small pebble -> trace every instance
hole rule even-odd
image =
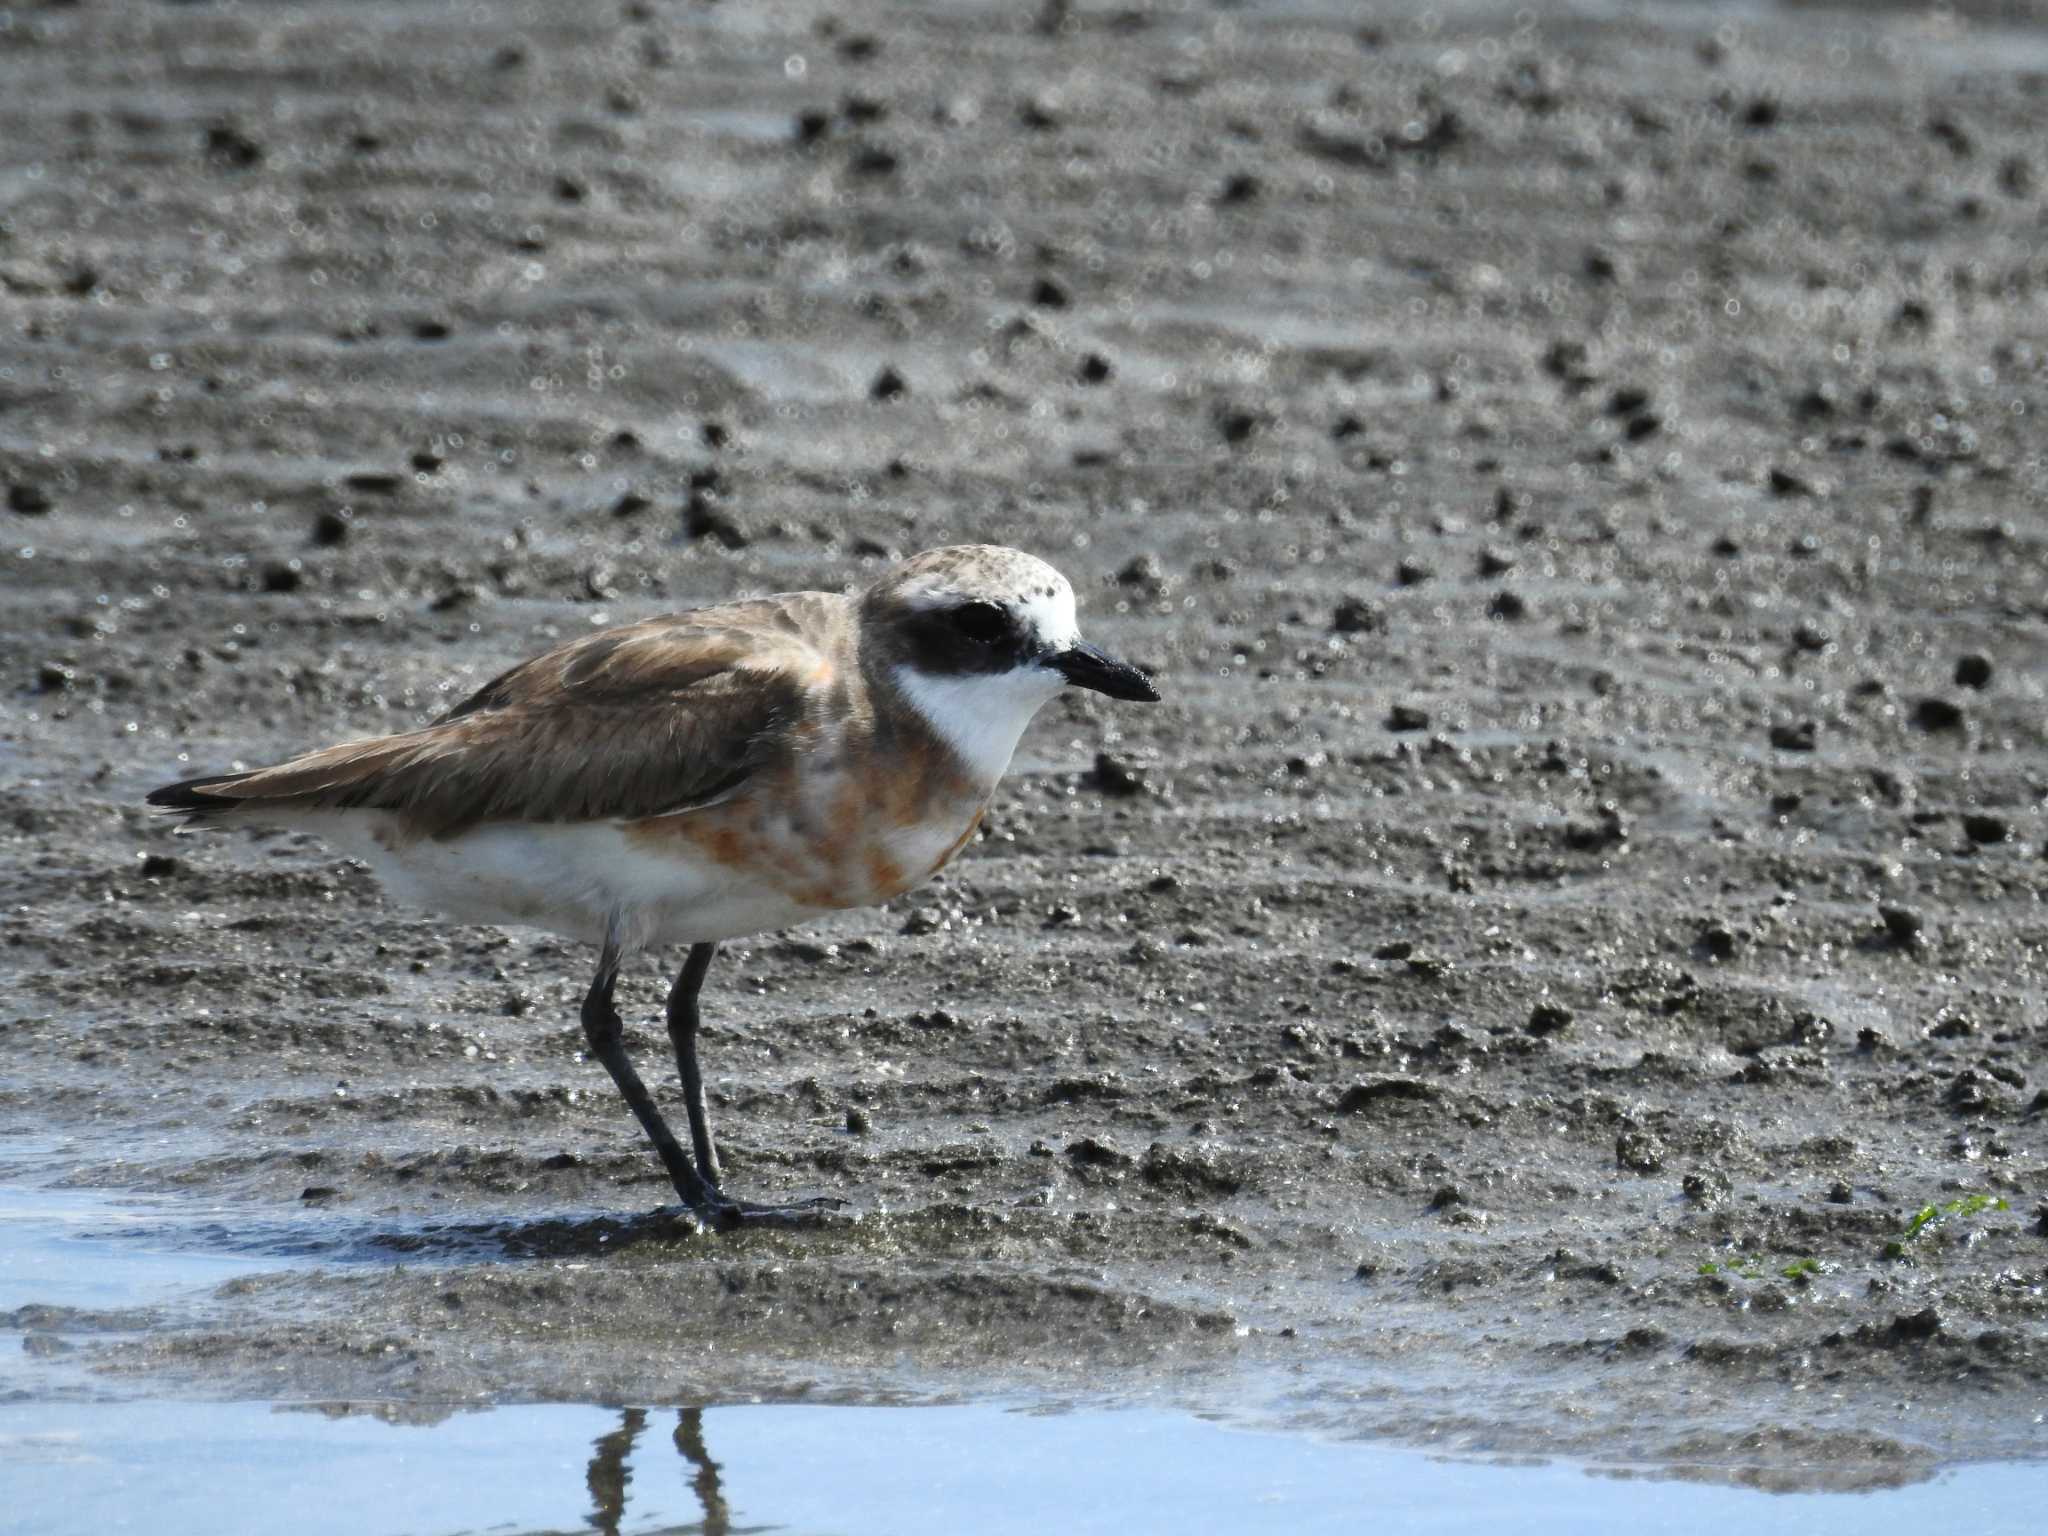
[[[855,149],[848,163],[849,170],[854,174],[864,176],[886,176],[897,172],[900,163],[898,155],[892,150],[872,144],[862,144]]]
[[[1993,666],[1990,660],[1981,654],[1971,653],[1958,659],[1953,673],[1956,684],[1980,691],[1989,686],[1993,677]]]
[[[1156,591],[1166,584],[1165,573],[1156,556],[1149,553],[1141,553],[1136,555],[1117,571],[1114,579],[1121,586],[1146,589]]]
[[[1886,905],[1879,908],[1879,916],[1892,942],[1903,948],[1915,947],[1922,941],[1924,934],[1924,920],[1919,912],[1898,906]]]
[[[1218,430],[1228,444],[1237,445],[1246,442],[1262,425],[1262,418],[1255,413],[1242,409],[1228,408],[1219,412],[1215,418]]]
[[[1138,771],[1106,752],[1098,752],[1093,769],[1082,776],[1083,784],[1099,793],[1115,798],[1130,798],[1148,793],[1150,787]]]
[[[1526,601],[1514,592],[1504,590],[1493,597],[1487,611],[1489,618],[1509,622],[1518,621],[1526,616],[1528,609]]]
[[[236,170],[250,169],[262,161],[264,154],[263,146],[231,123],[220,123],[208,129],[205,138],[205,150],[208,160],[218,167]]]
[[[1339,634],[1379,633],[1386,629],[1386,616],[1378,606],[1364,599],[1355,596],[1343,598],[1337,604],[1332,615],[1331,628]]]
[[[1963,830],[1972,843],[1983,845],[2001,844],[2011,839],[2010,824],[2002,817],[1985,813],[1968,813],[1962,817]]]
[[[1619,1134],[1616,1141],[1616,1159],[1618,1166],[1630,1171],[1644,1174],[1658,1172],[1663,1166],[1664,1148],[1661,1142],[1647,1132],[1637,1129],[1626,1129]]]
[[[1900,1315],[1893,1320],[1892,1331],[1898,1338],[1920,1340],[1934,1337],[1942,1331],[1944,1324],[1938,1311],[1931,1306],[1918,1312]]]
[[[1959,731],[1964,728],[1966,718],[1962,707],[1948,700],[1927,696],[1916,703],[1911,716],[1913,724],[1922,730],[1932,732]]]
[[[1033,131],[1047,131],[1058,126],[1060,121],[1060,110],[1057,97],[1049,93],[1042,93],[1020,104],[1017,120],[1025,127]]]
[[[1711,1206],[1719,1203],[1728,1197],[1732,1190],[1731,1183],[1725,1175],[1717,1171],[1711,1171],[1687,1173],[1681,1181],[1682,1192],[1686,1198],[1698,1204]]]

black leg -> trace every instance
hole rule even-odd
[[[816,1197],[789,1205],[772,1206],[727,1199],[719,1189],[720,1171],[710,1131],[703,1083],[696,1048],[700,1022],[699,995],[717,949],[715,941],[694,944],[670,992],[667,1005],[667,1023],[684,1091],[696,1163],[713,1198],[736,1215],[720,1219],[776,1223],[802,1223],[815,1219],[819,1212],[842,1206],[844,1202],[832,1197]]]
[[[705,1096],[696,1045],[700,1021],[698,998],[709,968],[717,952],[716,942],[694,944],[669,994],[666,1012],[667,1024],[684,1092],[696,1165],[705,1182],[715,1191],[719,1185],[721,1173],[710,1131]]]
[[[721,1225],[729,1225],[736,1214],[700,1174],[676,1140],[624,1051],[622,1024],[613,1001],[619,958],[617,946],[608,940],[601,955],[598,970],[582,1006],[581,1020],[592,1052],[605,1067],[654,1146],[680,1198],[694,1210]]]

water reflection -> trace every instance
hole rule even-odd
[[[710,1457],[704,1442],[702,1409],[691,1408],[680,1411],[673,1439],[678,1452],[697,1469],[692,1484],[704,1513],[703,1536],[727,1536],[731,1530],[726,1503],[721,1488],[718,1465]]]
[[[605,1536],[761,1536],[766,1532],[888,1532],[893,1536],[935,1536],[970,1530],[996,1536],[1036,1536],[1045,1530],[1232,1530],[1242,1536],[1332,1536],[1357,1529],[1368,1506],[1386,1531],[1523,1530],[1543,1536],[1715,1536],[1761,1517],[1809,1536],[1850,1536],[1884,1525],[1911,1529],[1944,1510],[1975,1536],[2032,1534],[2048,1467],[2020,1463],[1949,1470],[1913,1487],[1870,1487],[1863,1493],[1773,1493],[1739,1487],[1629,1478],[1622,1468],[1582,1468],[1567,1462],[1448,1462],[1401,1450],[1238,1432],[1196,1419],[1138,1411],[1021,1412],[992,1405],[890,1409],[785,1404],[715,1409],[512,1409],[448,1415],[440,1428],[537,1414],[582,1431],[588,1531]],[[525,1499],[562,1509],[574,1467],[530,1441],[516,1458],[533,1484]],[[491,1528],[557,1536],[579,1529],[527,1516]],[[753,1519],[735,1525],[732,1501],[744,1503]],[[671,1412],[674,1465],[661,1442]],[[512,1478],[486,1495],[512,1494]],[[489,1521],[441,1528],[479,1531]]]
[[[217,1536],[224,1530],[274,1530],[286,1508],[293,1536],[450,1536],[477,1532],[623,1536],[820,1536],[1032,1536],[1228,1530],[1237,1536],[1352,1536],[1363,1526],[1414,1536],[1427,1532],[1515,1530],[1541,1536],[1724,1536],[1732,1530],[1798,1530],[1801,1536],[1866,1536],[1873,1530],[1954,1530],[1976,1536],[2040,1536],[2048,1466],[2019,1462],[1960,1467],[1914,1485],[1853,1493],[1769,1493],[1741,1487],[1594,1477],[1572,1462],[1448,1462],[1406,1450],[1237,1430],[1154,1409],[1044,1411],[1044,1404],[870,1407],[783,1403],[692,1409],[531,1405],[474,1411],[416,1403],[309,1405],[0,1400],[0,1528],[63,1535],[146,1529],[153,1536]]]
[[[633,1447],[645,1423],[646,1415],[641,1409],[627,1409],[622,1412],[620,1427],[596,1440],[586,1479],[593,1505],[590,1524],[607,1536],[619,1536],[631,1478],[630,1459]]]
[[[0,1400],[0,1528],[38,1536],[146,1528],[153,1536],[219,1536],[222,1531],[275,1529],[282,1509],[295,1536],[509,1536],[751,1536],[772,1531],[793,1536],[1041,1536],[1049,1529],[1084,1536],[1170,1529],[1182,1536],[1352,1536],[1361,1528],[1420,1533],[1519,1531],[1542,1536],[1720,1536],[1761,1526],[1815,1536],[1866,1536],[1874,1529],[1966,1531],[1972,1536],[2039,1536],[2048,1465],[2021,1462],[1936,1471],[1928,1481],[1855,1493],[1771,1493],[1735,1486],[1595,1476],[1572,1462],[1452,1462],[1389,1447],[1238,1430],[1159,1409],[1047,1411],[1044,1403],[879,1407],[778,1403],[696,1409],[530,1405],[473,1410],[421,1403],[296,1404]]]
[[[604,1536],[621,1536],[628,1507],[634,1449],[650,1418],[646,1409],[621,1409],[619,1426],[596,1439],[585,1477],[592,1503],[589,1525]],[[739,1536],[740,1532],[770,1530],[769,1526],[733,1527],[718,1468],[705,1446],[703,1409],[695,1407],[680,1408],[672,1437],[678,1455],[694,1470],[689,1482],[703,1516],[697,1523],[663,1528],[679,1536]]]

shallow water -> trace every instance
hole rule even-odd
[[[345,1220],[313,1208],[244,1207],[186,1196],[68,1186],[47,1182],[52,1149],[26,1137],[0,1143],[0,1171],[18,1182],[0,1185],[0,1315],[31,1305],[100,1313],[141,1309],[245,1276],[313,1262],[391,1261],[393,1248],[406,1245],[408,1233]]]
[[[882,1533],[1173,1531],[1356,1532],[1363,1522],[1398,1531],[1721,1532],[1768,1526],[1818,1536],[1891,1528],[1983,1533],[2035,1531],[2046,1478],[2033,1466],[1964,1467],[1913,1487],[1866,1494],[1788,1494],[1596,1473],[1569,1463],[1499,1465],[1432,1458],[1426,1453],[1238,1430],[1180,1415],[1139,1409],[1051,1412],[989,1404],[902,1408],[786,1404],[683,1409],[541,1405],[447,1412],[434,1423],[393,1422],[363,1408],[250,1404],[100,1403],[0,1408],[0,1468],[28,1533],[145,1529],[160,1534],[266,1528],[318,1533],[524,1531]]]
[[[1740,1468],[1667,1469],[1446,1459],[1420,1451],[1228,1425],[1172,1409],[1017,1400],[908,1407],[785,1402],[704,1407],[131,1401],[80,1362],[78,1345],[163,1307],[201,1305],[214,1285],[352,1248],[318,1213],[263,1227],[224,1207],[114,1191],[0,1187],[0,1309],[18,1324],[0,1336],[0,1478],[22,1535],[139,1529],[162,1535],[287,1528],[299,1533],[638,1532],[985,1533],[1124,1530],[1350,1532],[1366,1519],[1399,1531],[1722,1532],[1767,1520],[1811,1535],[1926,1526],[1985,1535],[2036,1530],[2048,1467],[2022,1463],[1964,1465],[1902,1488],[1857,1493],[1771,1493],[1740,1485]]]
[[[86,1189],[0,1189],[0,1313],[37,1303],[94,1311],[140,1307],[189,1289],[220,1283],[242,1274],[276,1270],[286,1262],[278,1245],[259,1248],[227,1242],[226,1211],[186,1209],[171,1201]]]

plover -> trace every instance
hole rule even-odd
[[[629,1104],[685,1204],[715,1227],[793,1212],[730,1199],[722,1190],[697,1056],[698,996],[719,942],[889,900],[935,875],[971,838],[1028,722],[1067,684],[1126,700],[1158,700],[1144,673],[1081,641],[1071,586],[1052,566],[1014,549],[979,545],[934,549],[899,564],[861,594],[791,593],[658,617],[581,637],[503,673],[430,725],[396,735],[347,742],[257,770],[184,780],[153,791],[148,802],[198,825],[265,822],[314,832],[371,865],[392,895],[460,921],[537,927],[599,945],[598,965],[580,1013],[589,1046]],[[683,944],[691,947],[667,1000],[667,1023],[684,1091],[692,1148],[682,1149],[626,1054],[613,993],[623,959],[638,949]]]

